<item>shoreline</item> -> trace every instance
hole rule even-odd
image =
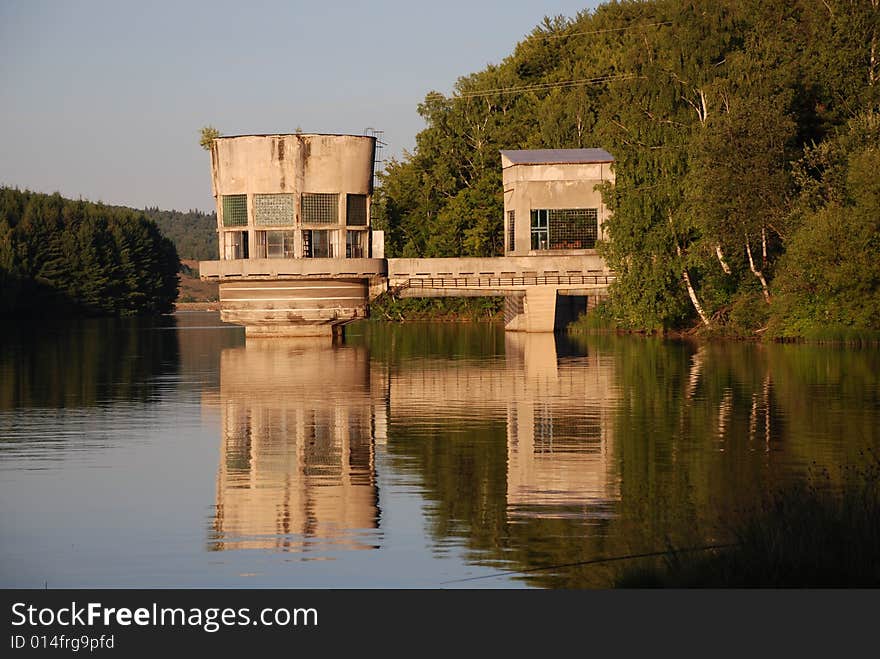
[[[220,311],[220,304],[218,300],[213,302],[176,302],[171,313],[194,311]]]
[[[687,330],[648,331],[617,328],[588,328],[578,327],[576,322],[554,332],[573,336],[596,335],[639,336],[645,338],[657,338],[675,341],[685,341],[697,343],[714,343],[721,342],[793,344],[859,346],[877,346],[880,342],[880,338],[869,333],[865,337],[843,338],[838,339],[832,338],[787,337],[764,338],[759,336],[743,336],[716,334],[706,335],[693,329]],[[474,316],[466,313],[444,312],[434,315],[429,312],[421,311],[408,317],[404,316],[397,318],[373,316],[363,320],[374,322],[397,324],[428,323],[446,324],[469,323],[503,323],[503,318],[498,313],[491,316]],[[204,311],[220,311],[220,301],[207,302],[176,302],[171,314]]]

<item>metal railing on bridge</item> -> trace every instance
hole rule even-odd
[[[543,285],[575,285],[606,286],[614,282],[616,278],[612,273],[603,275],[547,275],[500,277],[413,277],[394,283],[393,288],[396,292],[405,289],[468,289],[477,288],[500,289],[512,289],[521,287]]]

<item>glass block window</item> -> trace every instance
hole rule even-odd
[[[594,248],[598,237],[598,209],[539,209],[531,211],[531,250],[559,250],[590,249]]]
[[[515,249],[515,211],[510,209],[507,213],[507,234],[508,252],[513,252]]]
[[[346,203],[346,224],[349,226],[367,226],[367,195],[357,194],[347,194]]]
[[[334,193],[302,193],[302,222],[305,224],[334,224],[338,223],[338,194]]]
[[[222,202],[223,225],[227,227],[234,226],[247,226],[248,222],[247,205],[247,197],[244,193],[237,195],[222,195]]]
[[[594,249],[598,234],[598,209],[562,209],[549,211],[549,225],[550,249]]]
[[[254,199],[254,217],[255,225],[262,226],[290,226],[295,225],[294,194],[255,194]]]

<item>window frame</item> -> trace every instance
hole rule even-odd
[[[534,251],[546,251],[550,249],[549,222],[549,209],[530,209],[531,249]],[[542,234],[544,238],[544,246],[541,246],[541,238]],[[540,221],[543,219],[543,227]]]

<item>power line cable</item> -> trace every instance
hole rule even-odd
[[[610,75],[575,80],[541,83],[505,88],[501,88],[472,92],[466,92],[452,95],[451,98],[478,98],[503,93],[520,93],[530,91],[539,91],[583,85],[598,84],[612,81],[634,79],[640,77],[634,74],[624,74]],[[672,25],[672,20],[652,23],[633,25],[616,28],[609,28],[561,34],[539,35],[543,38],[549,38],[553,39],[587,35],[620,32],[661,26]]]
[[[540,91],[584,85],[601,84],[607,82],[630,80],[645,77],[632,73],[612,74],[588,78],[532,84],[471,92],[460,93],[451,97],[453,99],[475,98],[507,93],[521,93],[531,91]]]
[[[619,561],[662,556],[673,554],[715,550],[736,547],[740,543],[730,543],[661,551],[612,557],[606,557],[569,563],[544,566],[522,570],[501,571],[496,573],[441,582],[441,585],[466,582],[542,571],[553,570],[561,568],[592,565]]]
[[[626,31],[636,29],[672,25],[672,21],[663,21],[654,23],[642,24],[617,28],[610,28],[595,30],[568,33],[541,35],[534,35],[550,39],[567,38],[567,37],[587,35],[607,33]]]

